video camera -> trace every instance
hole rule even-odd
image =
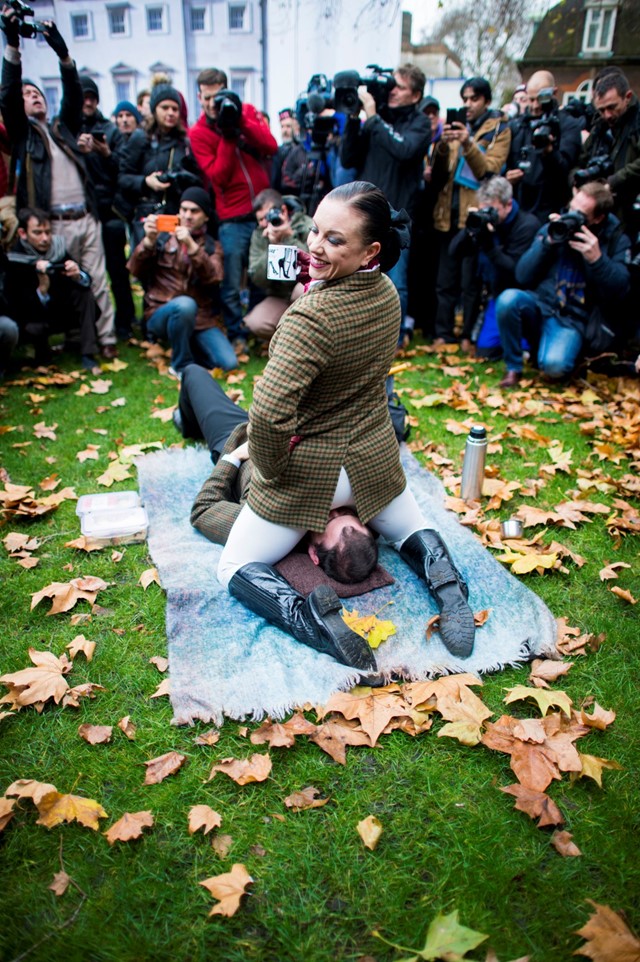
[[[476,238],[491,225],[495,228],[498,227],[500,222],[497,210],[493,207],[487,206],[474,211],[469,211],[467,217],[466,226],[466,230],[469,236]]]
[[[607,153],[603,152],[592,157],[587,167],[581,169],[577,169],[574,173],[573,180],[574,186],[578,188],[591,181],[605,179],[614,173],[614,166],[610,157]]]
[[[378,112],[387,105],[389,92],[397,85],[391,68],[382,68],[376,64],[369,64],[366,69],[373,72],[366,76],[361,76],[357,71],[351,70],[342,71],[336,74],[333,81],[334,90],[335,109],[348,115],[358,114],[361,106],[357,91],[359,86],[365,86],[368,92],[374,99]]]
[[[27,22],[25,18],[34,16],[34,10],[21,0],[6,0],[7,6],[11,7],[15,13],[18,21],[17,27],[19,35],[25,38],[32,38],[39,34],[44,34],[47,28],[43,22],[34,20],[32,23]]]
[[[309,133],[313,147],[324,148],[329,136],[333,131],[335,126],[334,116],[320,116],[325,109],[335,107],[331,94],[332,86],[325,74],[316,74],[311,77],[305,93],[301,94],[296,103],[296,115],[301,129]]]
[[[572,239],[581,228],[586,225],[586,217],[581,211],[570,210],[560,215],[556,220],[549,221],[548,230],[548,239],[550,244],[558,244],[565,243]]]

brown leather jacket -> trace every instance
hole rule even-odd
[[[223,257],[221,244],[205,234],[193,238],[198,242],[199,250],[192,256],[185,253],[173,234],[161,234],[154,249],[148,250],[142,241],[133,251],[127,265],[129,272],[145,283],[144,314],[146,320],[160,307],[179,296],[185,295],[193,298],[198,306],[195,331],[213,327],[224,328],[219,309],[216,293],[212,288],[221,282],[223,275]]]
[[[451,223],[451,205],[455,174],[457,169],[460,155],[462,155],[476,178],[481,181],[488,174],[499,174],[509,154],[511,138],[511,129],[501,116],[489,116],[467,142],[461,152],[459,141],[450,142],[439,141],[434,151],[432,159],[432,182],[436,187],[444,182],[436,200],[433,216],[435,229],[444,232],[465,226],[468,210],[476,201],[476,190],[469,187],[459,186],[459,216],[457,225]]]

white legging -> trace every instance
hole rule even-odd
[[[234,524],[221,556],[217,573],[218,580],[226,588],[238,568],[252,562],[259,562],[271,565],[279,561],[290,552],[307,532],[306,528],[290,527],[269,522],[257,514],[245,503]],[[369,521],[368,525],[398,549],[411,534],[426,527],[425,518],[407,485],[402,493],[394,499],[377,515]],[[352,506],[356,503],[346,470],[342,467],[331,508]]]

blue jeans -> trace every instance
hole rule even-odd
[[[564,324],[555,316],[544,316],[534,295],[530,292],[514,289],[507,289],[500,294],[496,301],[496,314],[507,370],[522,372],[523,362],[521,342],[523,334],[532,345],[537,344],[537,356],[539,369],[550,378],[560,379],[569,375],[574,367],[582,346],[583,339],[579,329]]]
[[[194,331],[197,308],[194,298],[184,295],[174,299],[156,310],[147,321],[147,330],[155,339],[168,341],[172,351],[172,368],[179,373],[188,364],[194,362],[190,344],[191,338]]]
[[[194,351],[203,365],[209,369],[215,367],[220,367],[226,370],[232,370],[238,366],[236,354],[227,337],[221,329],[213,327],[203,330],[195,331],[192,340]]]
[[[224,276],[220,290],[224,323],[230,340],[244,336],[243,325],[243,314],[240,296],[243,272],[248,263],[250,240],[256,225],[255,220],[243,222],[224,221],[219,224],[218,236],[223,249],[224,259]]]
[[[401,327],[408,309],[408,278],[409,256],[409,247],[401,251],[399,260],[393,268],[387,272],[389,278],[393,283],[397,290],[400,298],[401,314]]]

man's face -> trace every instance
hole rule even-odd
[[[621,95],[614,87],[605,93],[600,97],[594,96],[594,107],[607,124],[608,126],[613,127],[619,118],[624,114],[628,107],[633,93],[630,89],[625,95]]]
[[[485,97],[477,93],[470,87],[466,87],[462,92],[462,100],[466,110],[467,122],[473,123],[487,110],[489,103]]]
[[[437,130],[439,122],[439,115],[438,111],[435,107],[431,107],[426,110],[426,116],[428,117],[431,127],[432,134],[433,132],[434,134]]]
[[[98,108],[98,100],[94,94],[88,92],[84,94],[82,111],[85,117],[90,117],[94,116]]]
[[[579,189],[574,195],[569,205],[569,209],[581,212],[585,217],[587,226],[591,229],[601,223],[605,219],[605,215],[601,214],[596,217],[595,212],[596,203],[594,199]]]
[[[224,84],[202,84],[199,86],[198,99],[207,118],[214,120],[217,118],[217,112],[214,107],[214,99],[220,90],[224,89]]]
[[[28,219],[26,230],[20,228],[19,232],[19,236],[24,240],[31,244],[38,252],[43,254],[47,252],[51,244],[52,236],[52,229],[49,220],[39,224],[36,218],[32,217]]]
[[[143,118],[149,117],[151,113],[150,106],[150,94],[146,94],[140,101],[137,106]]]
[[[34,86],[27,84],[22,87],[25,113],[28,117],[32,117],[38,120],[42,120],[46,119],[47,111],[46,101],[42,93]]]
[[[314,554],[311,549],[318,545],[322,546],[325,550],[329,550],[337,546],[345,529],[356,530],[366,535],[370,533],[368,528],[362,524],[354,510],[348,507],[341,507],[330,511],[327,524],[323,533],[310,532],[309,537],[310,548],[309,553],[313,559]]]
[[[481,206],[491,207],[497,212],[500,223],[504,222],[511,211],[514,202],[510,201],[506,204],[505,204],[498,200],[494,199],[489,199]]]
[[[276,205],[268,203],[260,207],[256,212],[256,218],[258,226],[263,229],[267,227],[268,222],[266,218],[267,213]],[[280,208],[280,213],[283,221],[283,225],[289,223],[289,213],[287,207],[283,204]]]
[[[135,117],[129,110],[121,110],[116,116],[116,123],[120,132],[127,135],[137,128],[137,122]]]
[[[527,91],[529,102],[529,109],[532,116],[537,117],[541,117],[546,106],[550,103],[548,93],[552,89],[554,98],[557,91],[557,87],[550,87],[549,83],[543,80],[536,81],[535,76],[528,82]],[[543,94],[542,98],[539,96]]]
[[[280,119],[281,135],[282,143],[289,143],[293,140],[294,134],[294,123],[293,118],[289,117],[290,118]]]
[[[513,102],[519,105],[522,114],[530,105],[530,101],[528,92],[523,90],[524,91],[518,91],[514,94],[513,98]]]
[[[408,80],[397,71],[393,74],[397,85],[389,92],[388,103],[389,107],[396,108],[407,106],[418,103],[422,97],[421,92],[413,91],[409,84]]]
[[[201,208],[193,202],[185,200],[181,202],[179,211],[180,225],[187,228],[191,232],[197,231],[203,228],[208,220],[207,216]]]

